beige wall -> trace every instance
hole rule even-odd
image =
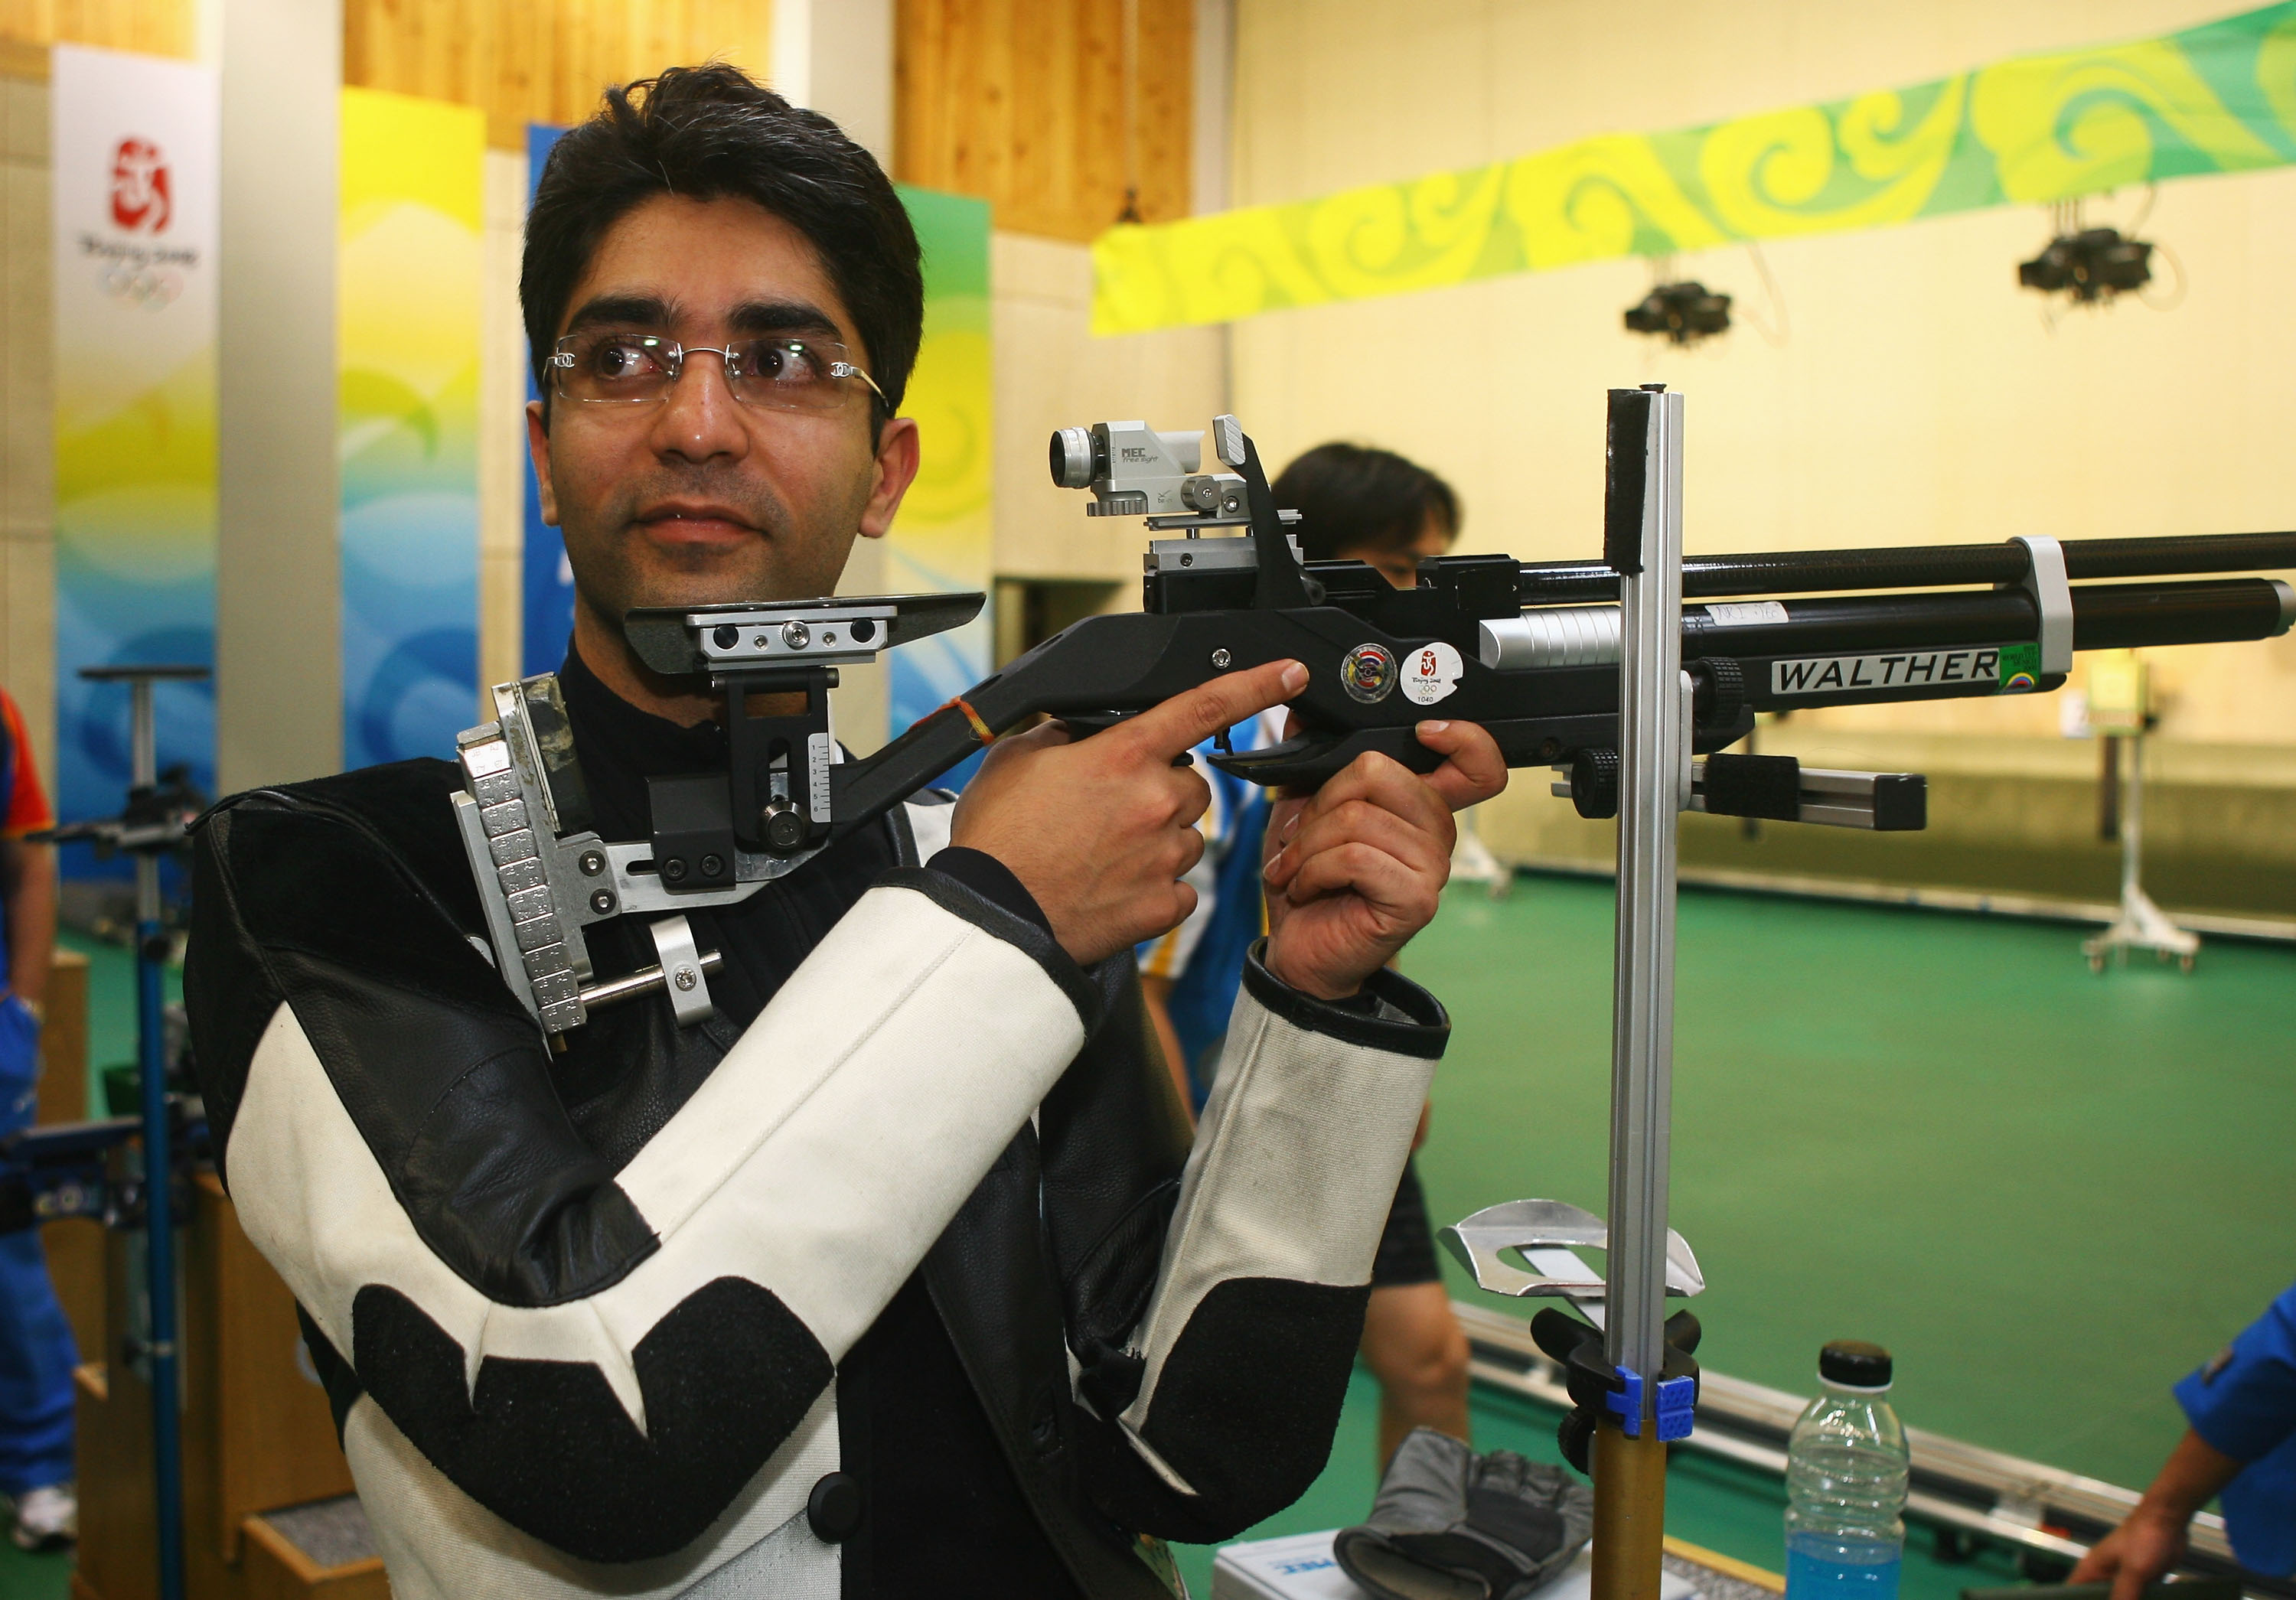
[[[1087,519],[1085,495],[1054,488],[1047,470],[1047,440],[1056,427],[1141,417],[1165,430],[1203,429],[1226,406],[1226,331],[1215,328],[1185,329],[1121,340],[1095,340],[1089,333],[1091,277],[1088,250],[1079,244],[999,231],[992,245],[992,331],[996,386],[995,572],[1004,578],[1118,580],[1128,604],[1136,606],[1147,534],[1140,519]]]
[[[2163,313],[2133,304],[2049,321],[2013,271],[2048,237],[2046,210],[2011,207],[1884,230],[1765,244],[1787,331],[1775,345],[1746,324],[1709,347],[1681,352],[1622,331],[1620,314],[1652,284],[1651,265],[1634,259],[1252,319],[1233,332],[1236,408],[1274,462],[1332,436],[1378,441],[1423,459],[1454,480],[1467,506],[1464,549],[1506,550],[1528,559],[1589,555],[1598,546],[1603,390],[1662,381],[1687,394],[1686,540],[1693,552],[2267,529],[2295,522],[2296,321],[2276,309],[2296,274],[2296,169],[2162,185],[2144,234],[2172,249],[2190,279],[2184,304]],[[2222,0],[1948,0],[1913,8],[1794,0],[1654,0],[1632,14],[1584,0],[1465,0],[1437,9],[1365,0],[1238,0],[1235,203],[1275,202],[1520,154],[1606,130],[1651,131],[1923,79],[2016,53],[2170,30],[2222,13]],[[2229,751],[2195,759],[2284,799],[2296,777],[2284,759],[2241,759],[2239,745],[2296,745],[2296,636],[2150,653],[2163,713],[2161,782],[2179,783],[2174,740]],[[1981,766],[2080,791],[2065,765],[2093,772],[2095,747],[2062,745],[2053,698],[1800,713],[1796,740],[1838,733],[1882,764],[1910,766],[1965,745]],[[1521,781],[1485,832],[1524,854],[1547,854],[1579,824],[1538,784]],[[1775,322],[1751,253],[1742,248],[1681,257],[1679,268]],[[2046,807],[2067,850],[2094,833],[2093,796]],[[1998,794],[1972,825],[1939,792],[1943,828],[2016,833]],[[2144,198],[2132,191],[2091,205],[2094,220],[2129,219]]]
[[[523,522],[529,465],[524,416],[527,385],[527,350],[517,292],[529,180],[526,152],[490,148],[485,152],[478,471],[480,482],[480,720],[492,719],[488,686],[521,676]]]
[[[53,342],[50,336],[50,254],[49,98],[46,82],[0,76],[0,349],[4,349],[8,382],[0,387],[0,679],[23,711],[38,769],[53,800],[55,767],[53,515]]]

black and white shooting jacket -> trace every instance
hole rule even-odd
[[[1010,873],[974,851],[946,855],[947,805],[914,803],[737,906],[690,913],[701,947],[726,951],[713,1022],[681,1030],[660,996],[597,1013],[555,1057],[482,953],[484,921],[449,808],[456,769],[426,760],[234,797],[199,828],[186,992],[200,1079],[241,1225],[291,1288],[397,1600],[456,1596],[1165,1596],[1153,1540],[1226,1538],[1296,1498],[1325,1462],[1360,1329],[1372,1258],[1448,1022],[1431,996],[1386,972],[1371,1011],[1318,1003],[1250,966],[1193,1148],[1145,1020],[1129,954],[1079,970]],[[644,775],[723,765],[716,728],[682,729],[627,707],[570,658],[562,680],[594,801],[609,837],[644,837]],[[643,965],[642,930],[602,924],[591,936],[603,973]]]

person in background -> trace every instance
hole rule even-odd
[[[1210,1095],[1247,951],[1267,931],[1259,874],[1269,802],[1267,790],[1210,767],[1209,741],[1194,753],[1213,790],[1202,826],[1208,849],[1185,880],[1198,893],[1196,910],[1177,929],[1138,948],[1148,1009],[1183,1099],[1200,1112]],[[1407,1161],[1374,1260],[1360,1353],[1382,1388],[1378,1458],[1382,1469],[1407,1433],[1422,1425],[1468,1440],[1468,1344],[1443,1288],[1416,1166]],[[1276,505],[1301,513],[1296,533],[1306,561],[1358,560],[1374,567],[1397,587],[1415,587],[1420,561],[1447,553],[1457,537],[1461,519],[1456,494],[1442,479],[1395,452],[1334,441],[1311,449],[1294,461],[1270,487]],[[1230,731],[1231,747],[1240,751],[1265,748],[1283,737],[1281,709]],[[1427,1133],[1423,1112],[1414,1150]]]
[[[2144,1586],[2167,1575],[2185,1555],[2192,1516],[2219,1496],[2233,1553],[2244,1568],[2264,1576],[2284,1577],[2296,1573],[2296,1286],[2292,1286],[2215,1358],[2176,1384],[2174,1392],[2189,1422],[2184,1436],[2129,1517],[2086,1555],[2070,1578],[2076,1583],[2111,1581],[2112,1600],[2136,1600]]]
[[[73,1485],[75,1342],[48,1276],[39,1230],[30,1228],[0,1235],[0,1491],[12,1505],[12,1536],[18,1547],[34,1552],[63,1548],[76,1538],[77,1508]],[[0,690],[0,934],[8,987],[0,996],[0,1137],[19,1131],[34,1120],[43,1004],[54,943],[55,879],[53,846],[29,841],[27,835],[53,825],[37,775],[21,715],[12,698]]]

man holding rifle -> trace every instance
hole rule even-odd
[[[480,908],[449,816],[454,767],[413,762],[226,801],[201,828],[187,993],[208,1112],[242,1225],[292,1288],[396,1595],[1159,1596],[1174,1583],[1161,1540],[1225,1538],[1293,1500],[1324,1465],[1361,1326],[1372,1258],[1447,1022],[1438,1002],[1384,964],[1434,915],[1459,808],[1498,792],[1505,772],[1489,735],[1463,721],[1420,725],[1443,765],[1423,779],[1376,755],[1275,810],[1269,939],[1251,955],[1221,1075],[1193,1149],[1144,1016],[1129,949],[1185,915],[1207,786],[1178,759],[1200,740],[1298,693],[1307,669],[1280,661],[1213,680],[1090,740],[1050,725],[1000,743],[957,805],[910,805],[738,904],[690,914],[702,944],[724,952],[714,1021],[681,1030],[661,996],[600,1014],[554,1055],[488,962]],[[896,414],[921,330],[917,244],[885,176],[826,121],[717,66],[634,85],[557,145],[530,212],[521,291],[542,399],[529,429],[546,512],[565,536],[578,603],[562,685],[604,835],[644,837],[649,777],[724,768],[724,707],[642,666],[617,626],[628,607],[831,594],[855,538],[884,534],[918,465],[917,430]],[[593,950],[637,964],[628,917],[593,929]]]

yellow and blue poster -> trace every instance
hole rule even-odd
[[[455,734],[474,721],[478,692],[479,522],[477,416],[480,333],[484,114],[473,109],[349,87],[342,94],[339,315],[344,762],[347,767],[451,752]]]
[[[215,72],[180,62],[59,45],[52,64],[52,171],[57,790],[59,815],[67,821],[117,813],[129,781],[128,694],[121,685],[83,683],[79,669],[109,664],[213,664],[217,526],[217,283],[218,103]],[[215,720],[210,685],[172,683],[156,690],[160,766],[187,765],[195,784],[212,792]]]
[[[522,670],[527,676],[556,671],[564,661],[572,627],[574,594],[571,569],[557,530],[544,521],[537,482],[530,466],[525,477],[524,543],[522,552]],[[552,148],[567,129],[556,125],[529,124],[527,132],[529,199],[530,202]],[[529,402],[539,398],[529,352],[527,392]]]
[[[890,592],[988,591],[992,576],[993,400],[989,311],[990,210],[985,201],[902,185],[899,191],[922,247],[925,300],[922,343],[901,410],[919,423],[921,468],[888,537],[887,586]],[[988,675],[991,623],[987,608],[968,626],[914,643],[890,654],[888,728],[896,734]]]

